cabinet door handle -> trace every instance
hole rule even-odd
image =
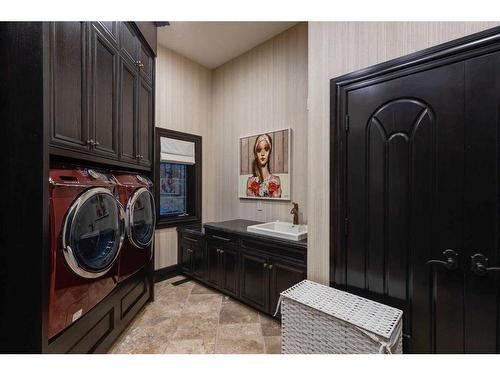
[[[220,250],[220,254],[224,254],[224,250]]]
[[[273,265],[271,264],[270,265],[269,263],[268,268],[270,271],[273,267]]]
[[[471,257],[471,271],[475,274],[479,276],[484,276],[488,274],[490,272],[498,272],[500,271],[500,267],[488,267],[488,258],[484,255],[480,253],[477,253]]]
[[[264,269],[267,269],[268,265],[267,263],[263,263],[265,264],[263,265]]]
[[[95,144],[94,140],[92,139],[88,139],[90,140],[87,140],[86,144],[87,142],[87,146],[88,145],[94,146]]]
[[[216,252],[219,254],[221,250],[220,249],[216,249]]]
[[[95,141],[94,144],[95,146],[99,146],[101,144],[97,141]]]
[[[187,249],[187,251],[189,254],[193,253],[193,250],[191,249]]]

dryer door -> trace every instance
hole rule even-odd
[[[92,188],[82,193],[75,201],[70,208],[65,219],[62,236],[63,252],[68,265],[76,274],[86,278],[95,278],[104,275],[114,264],[123,243],[125,231],[125,214],[122,206],[110,191],[104,188]]]
[[[144,248],[150,245],[154,237],[155,219],[155,211],[154,198],[148,189],[144,188],[138,188],[129,200],[127,207],[128,225],[128,235],[131,243],[135,246],[140,248]]]

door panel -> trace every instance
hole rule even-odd
[[[498,155],[499,151],[500,75],[500,52],[492,54],[468,60],[465,67],[466,94],[465,171],[466,185],[464,197],[465,224],[464,231],[465,297],[465,351],[471,353],[499,353],[498,338],[500,334],[499,320],[500,280],[500,272],[489,272],[481,276],[470,271],[471,257],[478,252],[489,258],[488,267],[500,267],[498,243],[498,192],[498,178],[499,174]]]
[[[347,92],[347,104],[349,119],[349,130],[346,134],[346,189],[347,195],[346,208],[349,230],[346,240],[346,276],[344,282],[347,289],[366,295],[404,310],[404,332],[409,337],[414,352],[461,352],[463,348],[463,330],[462,299],[463,281],[460,272],[448,271],[441,267],[425,265],[429,259],[442,259],[442,252],[449,248],[461,251],[463,223],[462,198],[464,190],[463,165],[463,96],[455,93],[463,91],[464,63],[458,63],[363,87]]]
[[[94,152],[109,157],[117,157],[118,153],[117,101],[117,66],[118,52],[105,38],[96,25],[91,25],[91,84],[92,96],[91,107],[93,139],[95,141]]]
[[[87,73],[86,65],[88,28],[86,22],[55,22],[50,24],[51,83],[51,108],[52,112],[51,127],[51,143],[69,147],[79,150],[87,150],[88,130],[86,87]]]
[[[124,59],[120,59],[120,73],[121,77],[120,98],[120,143],[120,159],[126,161],[137,163],[137,144],[136,139],[137,117],[137,103],[136,99],[137,95],[137,69],[133,66],[129,65]]]
[[[269,273],[267,266],[269,263],[266,258],[248,254],[242,251],[241,256],[240,279],[240,296],[241,300],[261,310],[267,311],[268,307]]]

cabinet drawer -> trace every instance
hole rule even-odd
[[[225,233],[215,232],[209,232],[206,237],[208,241],[221,246],[238,247],[239,245],[239,239],[236,237],[229,235]]]
[[[269,254],[271,256],[281,258],[285,260],[293,261],[295,263],[297,262],[302,265],[305,265],[307,260],[307,251],[304,249],[296,248],[283,245],[279,245],[271,243],[267,243],[261,240],[255,240],[243,238],[241,241],[241,248],[249,252],[257,252]]]

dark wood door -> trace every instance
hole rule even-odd
[[[97,23],[93,23],[90,27],[90,51],[91,61],[89,70],[91,78],[90,82],[91,98],[90,102],[91,118],[91,130],[92,148],[94,153],[113,158],[118,157],[118,86],[118,62],[119,56],[117,48],[112,43],[107,40],[101,25]]]
[[[426,264],[431,260],[444,260],[443,252],[449,248],[463,256],[464,210],[463,206],[464,188],[464,62],[449,65],[388,80],[372,81],[346,92],[346,125],[343,140],[345,147],[345,233],[344,252],[338,255],[338,265],[335,271],[335,283],[355,293],[364,295],[404,310],[405,350],[415,352],[464,352],[464,276],[460,269],[448,269],[440,264]]]
[[[216,242],[208,240],[207,243],[207,261],[206,278],[207,282],[215,286],[219,286],[220,284],[219,258],[220,248]]]
[[[268,310],[269,289],[269,272],[268,268],[269,262],[267,258],[262,256],[241,252],[240,257],[240,297],[242,301],[261,310],[266,311]]]
[[[50,144],[78,150],[89,150],[89,128],[87,104],[87,52],[88,24],[83,22],[54,22],[49,25],[49,45],[50,75],[49,94],[51,111],[50,122]]]
[[[230,295],[237,296],[238,294],[239,279],[238,254],[238,250],[228,246],[222,247],[219,255],[221,259],[220,264],[220,286],[221,290]]]
[[[138,74],[136,66],[128,63],[126,59],[120,57],[120,87],[119,92],[120,98],[119,102],[120,114],[120,159],[124,161],[136,163],[138,154],[136,137],[137,131],[137,114]]]
[[[152,99],[153,95],[151,86],[142,78],[140,79],[139,96],[139,117],[137,137],[138,145],[138,153],[139,163],[147,166],[151,166],[151,153],[152,149],[151,144],[152,140],[153,120],[153,112]]]
[[[268,313],[275,314],[280,295],[280,293],[306,278],[306,271],[305,267],[301,267],[284,262],[278,261],[273,261],[268,267],[270,272],[269,303]]]
[[[499,193],[498,178],[500,170],[499,158],[500,146],[500,52],[487,55],[468,60],[465,64],[465,155],[464,226],[464,243],[463,248],[465,279],[464,297],[465,301],[465,343],[464,351],[468,353],[500,353],[499,345],[500,329],[500,279],[499,224]],[[486,267],[496,267],[496,270],[482,270],[477,267],[471,267],[479,262]]]

